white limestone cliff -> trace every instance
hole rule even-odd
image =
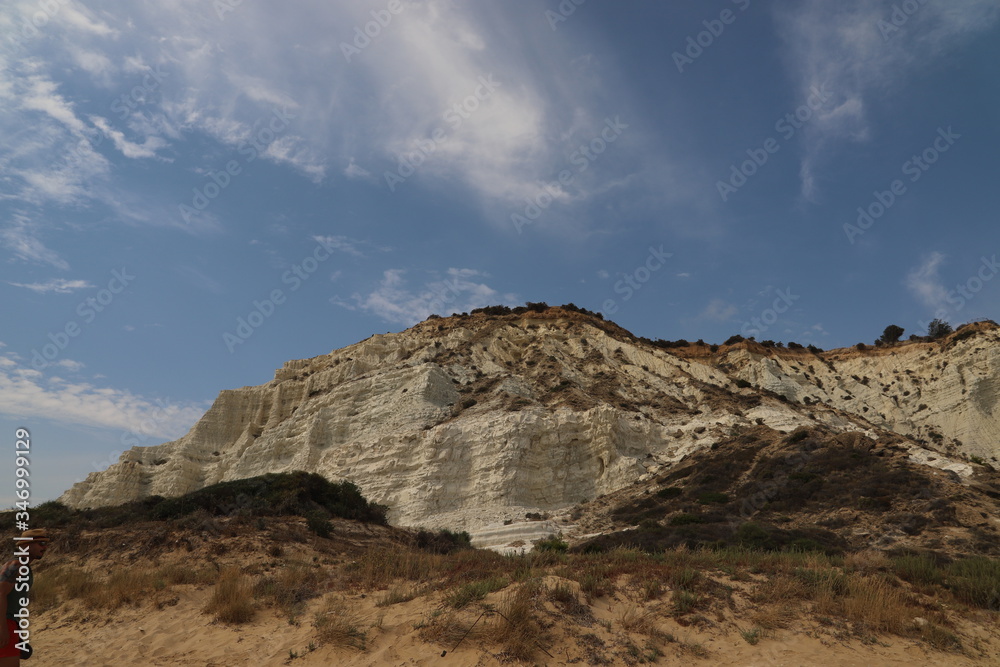
[[[817,423],[844,432],[885,428],[922,437],[932,427],[945,438],[963,439],[957,453],[996,456],[995,387],[998,378],[996,332],[982,334],[939,352],[898,349],[895,354],[834,356],[828,365],[813,354],[798,355],[741,343],[707,359],[686,359],[643,342],[614,325],[577,313],[553,309],[543,313],[494,317],[482,315],[429,320],[398,334],[379,335],[321,357],[289,362],[265,385],[225,391],[192,430],[177,441],[125,451],[119,462],[73,486],[59,499],[74,508],[116,504],[154,495],[175,496],[215,483],[275,472],[304,470],[356,483],[368,499],[388,505],[393,524],[470,530],[481,543],[511,537],[510,522],[524,523],[527,513],[561,513],[575,504],[624,487],[729,434],[734,427],[760,421],[780,431]],[[734,384],[736,377],[791,399]],[[521,532],[534,535],[543,524],[532,522]],[[963,464],[943,457],[938,465]]]

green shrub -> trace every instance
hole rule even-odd
[[[934,340],[945,337],[953,332],[953,329],[949,323],[941,319],[933,319],[928,326],[928,336]]]
[[[730,499],[727,494],[718,492],[706,492],[699,495],[698,500],[699,504],[723,504],[728,503]]]
[[[914,555],[904,555],[892,558],[892,563],[897,576],[906,581],[917,584],[926,584],[940,585],[944,579],[944,572],[940,570],[934,560],[928,556]]]
[[[705,523],[705,519],[701,516],[687,513],[683,513],[671,517],[668,523],[672,526],[681,526],[693,524],[700,524]]]
[[[446,597],[445,599],[448,605],[456,609],[460,609],[474,602],[484,599],[488,594],[505,588],[510,582],[505,578],[499,577],[491,577],[491,578],[469,583],[461,586]]]
[[[541,552],[553,552],[562,553],[567,551],[569,547],[568,543],[556,536],[549,536],[551,537],[539,540],[534,543],[535,550]]]
[[[748,522],[740,525],[737,529],[734,536],[737,542],[743,546],[751,548],[770,550],[774,549],[774,543],[770,534],[760,525],[752,522]]]
[[[330,538],[333,532],[333,528],[328,517],[324,512],[318,511],[310,512],[306,515],[307,525],[308,529],[320,537],[325,538]]]
[[[997,609],[1000,604],[1000,561],[983,557],[973,557],[951,563],[947,568],[947,586],[952,589],[958,599],[968,604],[987,609]]]

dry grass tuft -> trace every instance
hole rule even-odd
[[[870,575],[880,572],[885,572],[890,570],[892,566],[890,559],[881,551],[869,550],[865,550],[855,553],[846,555],[844,559],[844,569],[848,572],[856,572],[863,575]]]
[[[902,592],[884,579],[877,577],[851,577],[848,581],[847,595],[832,601],[835,606],[839,606],[840,613],[849,621],[874,632],[885,632],[895,634],[904,634],[908,620],[913,616],[908,609]]]
[[[757,610],[749,618],[755,625],[764,630],[769,631],[786,628],[792,624],[797,615],[796,611],[786,606],[768,606]]]
[[[449,650],[461,641],[474,641],[481,636],[484,627],[482,623],[477,624],[473,630],[473,624],[477,621],[476,617],[469,620],[462,617],[459,612],[453,611],[433,615],[431,622],[419,625],[419,634],[423,640],[442,644]]]
[[[252,620],[256,611],[253,601],[253,587],[250,579],[238,569],[230,568],[223,571],[210,599],[204,610],[205,613],[213,614],[216,620],[225,623],[239,624],[246,623]]]
[[[106,580],[94,583],[86,587],[86,591],[81,597],[86,607],[90,609],[114,610],[126,605],[135,605],[144,600],[154,588],[154,575],[150,572],[144,572],[137,569],[130,568],[112,572]]]
[[[652,609],[638,607],[634,605],[626,605],[618,617],[618,622],[623,629],[627,632],[648,635],[654,635],[659,634],[655,624],[655,614]]]
[[[501,620],[492,626],[489,638],[502,646],[500,653],[507,661],[527,661],[532,659],[543,636],[542,626],[534,613],[535,601],[541,591],[537,581],[531,581],[519,585],[516,589],[506,593],[498,607]]]
[[[321,569],[314,567],[299,565],[288,565],[272,575],[258,578],[254,586],[254,597],[265,601],[269,604],[276,606],[294,616],[302,611],[305,601],[323,593],[327,581]]]
[[[509,583],[507,579],[502,577],[492,577],[487,579],[472,582],[462,585],[446,596],[445,601],[448,605],[456,609],[461,609],[472,603],[484,599],[488,594],[505,588]]]
[[[785,603],[806,597],[807,591],[801,580],[784,575],[777,575],[754,586],[750,596],[753,601],[759,603]]]
[[[331,597],[326,602],[322,610],[318,612],[314,623],[319,640],[326,645],[339,648],[353,648],[361,651],[365,650],[367,637],[365,632],[360,628],[364,620],[351,610],[347,601],[342,598]]]
[[[423,594],[424,590],[420,587],[412,584],[401,584],[394,585],[376,602],[376,606],[383,607],[410,601]]]
[[[425,581],[437,578],[440,574],[446,561],[445,556],[408,549],[394,549],[372,548],[360,556],[354,565],[348,568],[346,583],[362,590],[377,590],[389,588],[391,584],[401,579],[408,581]]]
[[[168,585],[203,584],[209,584],[217,580],[218,575],[214,570],[207,568],[193,568],[186,564],[174,564],[161,567],[157,572],[157,577],[162,580]]]

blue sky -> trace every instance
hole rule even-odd
[[[0,10],[0,425],[12,455],[16,427],[31,430],[33,501],[51,499],[134,444],[152,445],[184,434],[222,389],[265,383],[285,360],[316,356],[386,331],[399,331],[427,317],[496,303],[569,302],[600,312],[641,336],[719,342],[736,333],[831,348],[873,341],[890,322],[920,334],[935,315],[958,323],[999,314],[997,149],[1000,143],[1000,4],[996,0],[867,2],[729,0],[660,3],[536,0],[466,3],[443,0],[326,2],[12,0]],[[13,475],[0,478],[0,505],[13,501]]]

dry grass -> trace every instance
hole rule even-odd
[[[296,564],[291,564],[271,575],[258,578],[253,587],[254,597],[270,605],[278,607],[291,616],[296,616],[303,610],[305,601],[322,594],[329,584],[327,577],[321,569],[316,567]]]
[[[485,628],[482,623],[474,624],[478,619],[479,614],[470,619],[463,616],[461,612],[451,611],[434,614],[429,622],[418,625],[420,637],[425,641],[438,643],[444,646],[449,650],[461,641],[473,642],[480,638]]]
[[[530,661],[538,650],[540,642],[544,636],[542,626],[534,612],[536,602],[542,589],[536,580],[519,585],[504,595],[497,608],[502,619],[491,627],[488,638],[501,646],[499,654],[508,661]]]
[[[129,568],[113,572],[104,580],[88,586],[85,593],[81,597],[86,607],[90,609],[114,610],[126,605],[136,605],[145,600],[154,588],[154,574],[133,568]]]
[[[364,620],[352,610],[347,600],[337,597],[329,597],[321,611],[317,613],[314,625],[317,631],[317,637],[325,645],[340,648],[350,648],[362,651],[366,648],[367,633],[361,629]]]
[[[902,634],[913,615],[908,608],[901,590],[897,587],[890,585],[885,579],[874,577],[854,578],[850,583],[848,594],[843,600],[843,614],[850,621],[862,624],[866,627],[881,633]]]
[[[750,596],[752,601],[759,603],[786,603],[803,598],[808,594],[801,580],[787,575],[777,575],[754,586]]]
[[[639,607],[635,605],[626,605],[619,614],[617,618],[618,624],[627,632],[648,635],[657,635],[658,631],[655,624],[656,613],[650,608]]]
[[[892,562],[883,552],[871,550],[865,550],[863,551],[846,555],[844,561],[844,569],[848,572],[855,572],[865,575],[869,575],[890,570],[892,566]]]
[[[751,614],[749,618],[752,623],[758,627],[766,631],[771,631],[789,627],[794,621],[798,615],[798,612],[787,606],[767,606],[759,609]]]
[[[237,568],[230,568],[223,571],[210,599],[203,611],[214,615],[215,620],[225,623],[239,624],[246,623],[252,620],[256,612],[253,600],[253,582]]]
[[[373,590],[386,589],[397,580],[416,581],[424,581],[437,578],[442,572],[445,556],[407,549],[372,548],[361,555],[354,564],[348,568],[346,583],[362,590]]]
[[[846,577],[846,591],[838,591],[839,585],[832,584],[825,590],[820,590],[814,611],[820,614],[838,616],[856,625],[856,630],[860,632],[869,631],[877,633],[906,634],[909,622],[914,616],[913,610],[909,607],[901,590],[880,577],[851,576]]]
[[[210,568],[194,568],[186,564],[174,564],[161,567],[156,573],[156,578],[161,579],[168,585],[186,585],[209,584],[215,582],[218,577],[218,573],[214,570]]]
[[[446,645],[457,643],[483,612],[487,612],[466,641],[498,645],[506,660],[536,659],[545,623],[556,621],[591,628],[594,620],[590,604],[599,597],[624,594],[626,604],[616,607],[615,623],[625,634],[644,635],[654,644],[663,641],[655,630],[657,617],[674,615],[682,624],[699,623],[713,615],[721,622],[747,601],[755,605],[736,619],[752,641],[795,625],[797,616],[819,618],[866,638],[888,634],[917,638],[940,650],[962,650],[955,618],[993,608],[1000,596],[1000,564],[984,558],[942,563],[925,556],[891,556],[872,550],[838,557],[802,552],[765,552],[742,548],[691,550],[681,548],[653,554],[622,548],[606,552],[505,556],[473,549],[442,555],[412,549],[378,546],[356,553],[353,561],[336,568],[320,567],[313,562],[291,563],[266,575],[251,577],[233,568],[222,573],[175,564],[152,570],[125,568],[104,577],[71,564],[53,564],[38,573],[33,594],[39,609],[52,608],[65,600],[78,599],[89,609],[113,610],[124,605],[158,602],[170,586],[216,583],[205,611],[224,623],[245,623],[253,618],[255,606],[273,606],[286,610],[291,620],[303,612],[307,600],[336,589],[371,594],[377,607],[385,607],[435,593],[444,608],[418,627],[423,638]],[[316,617],[317,631],[325,644],[362,648],[365,640],[362,620],[346,612],[344,601],[334,601]],[[548,575],[562,578],[543,590],[538,580]],[[487,597],[507,588],[498,600]]]
[[[461,609],[474,602],[484,599],[488,594],[505,588],[509,583],[508,579],[501,577],[490,577],[490,578],[477,581],[462,585],[447,595],[445,599],[446,604],[456,609]]]
[[[410,601],[423,594],[424,590],[422,587],[412,584],[407,583],[394,585],[376,602],[376,606],[383,607]]]

